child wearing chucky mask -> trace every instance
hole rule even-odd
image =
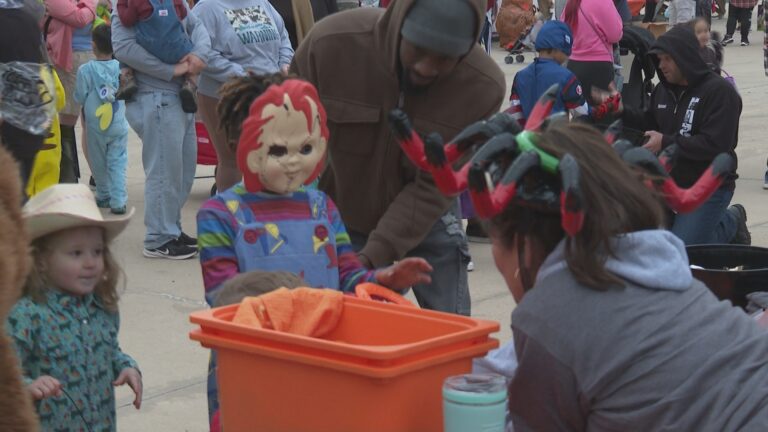
[[[248,109],[237,147],[237,161],[245,180],[205,202],[197,215],[200,256],[207,301],[211,303],[213,295],[223,282],[237,274],[254,270],[289,271],[301,277],[312,287],[336,289],[349,292],[359,283],[374,282],[398,291],[417,283],[429,283],[431,266],[421,258],[407,258],[387,268],[371,270],[364,267],[356,256],[338,210],[332,200],[321,191],[304,187],[320,174],[325,160],[328,134],[325,110],[321,104],[316,89],[308,82],[292,79],[265,88],[263,80],[253,76],[237,78],[223,89],[219,108],[225,130],[236,130],[229,122],[238,115],[221,106],[233,101],[234,111]],[[264,92],[252,103],[244,99],[260,92]],[[228,97],[226,89],[238,91]]]
[[[320,174],[325,160],[328,136],[325,111],[320,102],[316,89],[308,82],[276,76],[261,77],[251,75],[233,79],[222,88],[218,110],[222,125],[232,144],[237,143],[237,162],[245,180],[213,197],[203,204],[197,215],[198,241],[207,302],[211,305],[225,282],[241,273],[251,272],[255,275],[268,271],[288,271],[303,279],[307,286],[340,290],[350,293],[358,283],[373,282],[397,290],[419,283],[430,283],[431,266],[422,258],[407,258],[387,268],[370,270],[362,265],[353,249],[340,215],[333,201],[321,191],[306,187]],[[215,375],[215,356],[209,367],[209,416],[213,419],[218,408]]]
[[[120,349],[117,338],[119,325],[117,284],[120,270],[110,253],[109,244],[126,226],[133,212],[117,218],[103,219],[90,188],[81,184],[57,184],[31,198],[24,207],[23,213],[32,247],[33,267],[24,286],[24,294],[11,311],[8,320],[8,328],[20,360],[26,385],[35,402],[43,430],[85,430],[116,431],[114,386],[128,384],[135,393],[134,406],[140,408],[142,396],[142,378],[135,361]]]

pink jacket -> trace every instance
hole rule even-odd
[[[47,14],[41,23],[42,29],[49,15],[52,18],[48,27],[47,42],[47,50],[51,60],[56,67],[72,72],[72,34],[73,28],[81,28],[92,23],[95,17],[96,0],[45,0]]]
[[[606,61],[613,62],[613,51],[612,44],[619,42],[623,32],[623,26],[621,18],[612,0],[582,0],[578,16],[578,24],[576,30],[572,29],[574,42],[570,59],[577,61]],[[564,11],[560,18],[564,21]]]

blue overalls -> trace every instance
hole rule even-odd
[[[163,62],[169,64],[176,64],[186,55],[192,51],[193,45],[183,26],[174,6],[174,0],[149,0],[153,10],[152,15],[145,19],[137,22],[135,26],[136,41],[143,48]]]
[[[257,270],[272,271],[290,271],[302,277],[309,287],[339,289],[339,273],[336,249],[335,233],[329,221],[326,194],[313,189],[306,189],[311,211],[311,218],[303,220],[287,220],[271,222],[259,222],[241,196],[230,189],[220,193],[227,207],[237,220],[239,226],[234,245],[238,260],[240,273]],[[208,391],[209,421],[219,408],[216,374],[216,353],[212,350],[209,364]]]

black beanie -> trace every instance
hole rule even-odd
[[[416,0],[406,15],[401,32],[402,37],[415,45],[447,56],[458,57],[467,54],[476,42],[476,31],[477,19],[476,12],[468,0]]]

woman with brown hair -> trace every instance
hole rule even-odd
[[[641,430],[768,430],[768,336],[746,314],[717,298],[691,275],[683,242],[663,228],[664,212],[658,196],[645,187],[639,173],[632,171],[595,130],[585,125],[567,124],[553,126],[534,139],[535,147],[563,163],[564,157],[576,161],[583,221],[579,230],[566,233],[561,212],[561,178],[542,169],[530,170],[518,183],[515,196],[488,224],[494,260],[517,304],[511,319],[518,368],[509,386],[509,408],[515,430]]]

